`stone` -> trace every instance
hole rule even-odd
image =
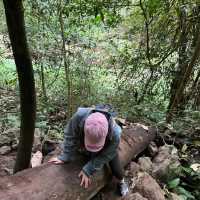
[[[175,162],[178,158],[178,150],[174,147],[176,146],[170,145],[163,145],[165,146],[161,146],[158,151],[158,154],[153,160],[154,163],[159,163],[166,159],[170,159],[168,158],[175,160]]]
[[[148,199],[144,197],[140,194],[136,192],[137,193],[133,193],[129,194],[127,197],[126,196],[124,200],[148,200]]]
[[[167,174],[169,170],[168,167],[169,169],[170,163],[170,159],[167,159],[165,160],[161,163],[158,164],[156,163],[153,164],[152,176],[156,178],[156,179],[163,180],[164,180],[167,175]]]
[[[137,180],[135,186],[133,190],[133,192],[137,192],[141,194],[144,197],[150,200],[165,200],[164,193],[158,184],[155,179],[153,179],[150,175],[145,172],[139,172],[138,175]]]
[[[18,144],[18,142],[16,141],[12,143],[11,146],[12,151],[13,150],[17,150]]]
[[[149,172],[147,173],[151,173],[152,169],[152,164],[153,166],[151,159],[148,157],[140,157],[138,161],[138,165],[139,164],[141,169],[144,171]]]
[[[5,176],[7,176],[13,174],[13,170],[16,158],[16,152],[12,152],[7,155],[0,155],[0,179]]]
[[[0,146],[11,146],[12,151],[13,150],[16,150],[19,142],[20,132],[20,128],[10,128],[2,133],[0,140]],[[41,138],[41,132],[39,128],[36,128],[35,131],[34,136],[33,151],[36,152],[38,150],[42,150],[42,144],[40,140]]]
[[[128,176],[135,177],[140,170],[141,172],[141,169],[140,164],[139,166],[136,162],[132,161],[128,166],[126,171],[126,175]]]
[[[183,200],[180,196],[174,193],[170,193],[169,200]]]
[[[11,145],[14,143],[18,143],[18,141],[20,130],[19,128],[11,128],[7,130],[2,133],[0,139],[0,146]]]
[[[1,135],[0,140],[0,146],[7,145],[9,145],[11,141],[10,142],[10,138],[4,135]]]
[[[180,165],[178,154],[178,152],[176,148],[172,145],[165,145],[161,147],[160,146],[157,156],[155,156],[153,160],[152,171],[152,176],[162,181],[165,181],[169,174],[170,170],[172,170],[176,168]]]
[[[3,146],[1,147],[0,148],[0,155],[4,155],[10,153],[11,149],[10,146]]]

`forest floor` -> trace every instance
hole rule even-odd
[[[143,152],[127,166],[125,170],[126,180],[128,182],[130,189],[130,194],[124,199],[131,200],[157,200],[168,199],[179,200],[200,199],[200,149],[200,127],[196,126],[192,127],[181,134],[170,126],[166,124],[158,127],[158,135],[155,141],[150,143],[147,149]],[[0,177],[12,175],[15,161],[17,146],[19,139],[19,102],[14,91],[4,89],[0,88],[0,113],[1,117],[0,122]],[[66,116],[62,106],[58,106],[53,112],[39,114],[41,116],[37,121],[36,125],[35,140],[33,147],[33,158],[36,153],[36,152],[41,151],[42,159],[39,155],[39,161],[45,160],[46,161],[50,152],[61,146],[62,136],[60,129],[62,129],[66,122]],[[121,199],[116,194],[112,182],[95,196],[93,200]],[[135,122],[125,122],[125,126],[128,124]],[[145,120],[142,121],[145,125]],[[148,125],[150,125],[148,120]]]

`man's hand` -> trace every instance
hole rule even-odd
[[[84,188],[88,188],[91,183],[91,179],[82,171],[81,171],[78,176],[82,179],[81,180],[80,186],[83,186]]]
[[[48,163],[59,164],[64,164],[64,161],[61,160],[56,157],[52,158],[48,161]]]

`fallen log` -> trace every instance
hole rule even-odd
[[[25,170],[18,173],[12,176],[2,178],[0,181],[0,199],[3,200],[56,200],[54,199],[63,200],[89,200],[102,188],[111,180],[111,174],[108,168],[105,167],[104,169],[95,174],[92,180],[92,185],[88,189],[84,189],[79,186],[80,182],[78,175],[80,171],[84,161],[80,159],[80,161],[63,165],[44,164],[44,165],[30,169]],[[138,125],[133,127],[124,129],[121,141],[118,149],[121,162],[123,166],[127,165],[131,160],[145,149],[149,143],[154,139],[156,134],[156,130],[151,128],[147,130],[142,127]]]

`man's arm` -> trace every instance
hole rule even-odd
[[[79,118],[77,113],[75,113],[69,121],[67,125],[64,130],[64,138],[63,149],[63,153],[57,157],[59,158],[58,159],[64,162],[73,161],[77,156],[77,151],[80,145],[80,140],[78,136],[79,128],[78,123],[79,125]]]

